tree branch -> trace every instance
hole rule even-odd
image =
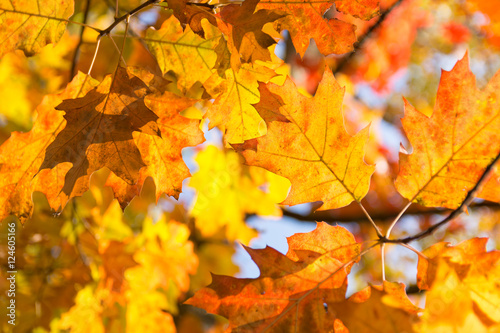
[[[80,52],[80,48],[83,42],[83,36],[85,28],[85,26],[82,26],[79,36],[79,40],[74,52],[73,56],[72,63],[69,75],[69,79],[68,82],[70,82],[75,74],[75,71],[77,62]],[[91,0],[87,0],[85,6],[86,6],[84,12],[83,23],[85,24],[87,23],[88,15],[90,10],[90,6]]]
[[[123,21],[127,20],[128,17],[135,15],[135,14],[151,5],[155,4],[160,2],[162,0],[148,0],[142,4],[123,15],[121,17],[115,18],[115,21],[109,26],[105,29],[100,32],[99,37],[102,37],[108,35],[117,25]]]
[[[398,0],[390,7],[381,14],[378,19],[363,35],[359,37],[357,42],[353,44],[354,50],[349,53],[345,56],[337,63],[334,73],[339,73],[343,71],[350,61],[357,53],[356,53],[363,45],[370,36],[380,27],[387,17],[395,8],[401,4],[405,0]]]
[[[468,193],[466,197],[462,203],[458,208],[454,210],[444,219],[438,223],[419,233],[413,236],[407,237],[405,238],[392,240],[385,237],[381,237],[380,240],[383,243],[406,243],[423,238],[432,234],[435,230],[456,218],[458,216],[467,209],[467,206],[471,203],[475,196],[489,176],[492,171],[494,166],[499,159],[500,161],[500,152],[493,161],[489,164],[476,184]]]

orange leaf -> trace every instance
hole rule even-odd
[[[275,27],[278,32],[285,30],[289,31],[294,47],[302,57],[309,45],[310,39],[314,39],[319,50],[323,55],[348,53],[353,50],[353,45],[356,41],[355,30],[355,25],[335,19],[324,19],[323,16],[327,11],[333,5],[333,1],[325,1],[303,0],[289,2],[280,0],[264,0],[259,2],[257,8],[262,8],[276,10],[288,15],[276,21]],[[338,10],[344,13],[349,14],[368,20],[377,15],[378,15],[378,1],[374,0],[359,0],[355,1],[335,1]]]
[[[420,332],[491,332],[500,329],[500,286],[498,282],[500,278],[500,251],[486,251],[486,238],[475,238],[461,243],[456,246],[450,246],[446,243],[438,243],[423,252],[428,258],[419,258],[417,279],[419,288],[428,290],[426,294],[426,307],[420,323],[414,327]]]
[[[256,165],[289,179],[292,184],[291,191],[283,204],[292,205],[316,201],[323,201],[322,210],[343,207],[355,200],[359,202],[367,193],[371,176],[374,171],[374,166],[366,165],[363,159],[368,132],[368,127],[352,137],[345,130],[342,112],[342,103],[344,91],[335,80],[330,70],[327,68],[314,98],[307,98],[300,94],[289,78],[282,87],[274,84],[260,85],[261,101],[255,106],[262,117],[268,121],[268,132],[266,136],[249,141],[242,145],[235,145],[236,149],[242,153],[248,165]]]
[[[400,170],[395,183],[397,190],[407,199],[425,206],[438,206],[450,208],[458,207],[483,173],[488,164],[493,160],[500,151],[500,107],[499,103],[500,71],[493,77],[484,90],[480,91],[476,88],[474,75],[470,72],[466,54],[449,73],[443,70],[433,114],[429,117],[419,112],[405,100],[405,116],[402,120],[405,131],[413,148],[412,154],[400,153]],[[484,199],[495,199],[483,194]]]
[[[231,38],[237,51],[242,58],[244,62],[253,62],[257,60],[270,61],[271,59],[268,47],[276,43],[272,37],[262,31],[264,24],[275,21],[280,18],[287,15],[271,10],[265,9],[261,9],[254,13],[256,7],[259,3],[259,0],[245,0],[242,5],[231,4],[224,7],[221,11],[220,15],[223,21],[227,23],[227,26],[220,26],[221,30]]]
[[[229,329],[235,332],[258,332],[266,330],[273,332],[327,332],[332,331],[335,313],[326,309],[344,300],[347,286],[347,276],[353,263],[358,259],[359,247],[352,234],[342,227],[333,227],[320,222],[317,228],[326,229],[335,236],[334,245],[320,241],[324,248],[319,253],[302,248],[297,240],[304,237],[311,240],[311,234],[297,234],[293,243],[289,241],[290,249],[297,257],[296,261],[269,247],[257,250],[244,247],[261,270],[260,278],[253,279],[243,279],[214,275],[212,284],[200,290],[185,303],[201,307],[207,311],[227,317],[229,321]]]
[[[63,162],[71,162],[73,165],[66,175],[63,191],[70,197],[80,195],[88,189],[88,181],[91,174],[104,167],[108,168],[118,176],[130,184],[134,184],[138,181],[140,168],[145,166],[138,149],[133,139],[132,131],[138,131],[152,135],[160,135],[157,123],[158,116],[144,105],[144,97],[150,91],[145,83],[137,77],[129,73],[123,68],[119,67],[114,76],[108,75],[100,85],[82,98],[66,100],[56,108],[65,111],[66,126],[49,146],[46,151],[45,158],[39,169],[52,168]]]
[[[32,201],[32,191],[40,191],[46,194],[52,208],[57,209],[65,205],[67,198],[59,195],[63,185],[64,177],[70,166],[62,164],[51,170],[43,170],[33,179],[42,163],[46,149],[63,127],[64,121],[62,114],[54,108],[61,103],[63,99],[75,98],[84,94],[97,85],[96,81],[86,75],[79,73],[61,94],[47,95],[37,109],[38,116],[31,131],[27,133],[13,132],[11,137],[0,146],[0,187],[1,191],[0,200],[0,221],[12,213],[18,216],[22,222],[31,215],[33,206]]]
[[[34,2],[27,0],[0,0],[0,34],[0,59],[7,53],[19,49],[23,50],[26,56],[31,56],[40,51],[46,44],[58,42],[66,29],[67,20],[73,13],[74,1],[70,0],[51,1],[43,0]]]

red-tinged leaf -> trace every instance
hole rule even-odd
[[[0,59],[7,53],[19,49],[23,50],[26,56],[31,56],[38,52],[46,45],[50,43],[57,43],[62,36],[66,28],[67,21],[73,13],[74,1],[70,0],[51,1],[47,0],[39,0],[34,2],[29,0],[0,0],[0,43]]]
[[[400,153],[400,170],[395,184],[398,191],[407,199],[425,206],[438,206],[450,208],[458,207],[483,173],[486,168],[500,151],[500,93],[500,71],[493,77],[484,90],[477,90],[475,83],[475,77],[469,69],[467,53],[449,73],[443,70],[433,114],[429,117],[419,112],[405,100],[405,116],[402,120],[405,131],[413,148],[412,154]],[[495,198],[480,193],[479,197],[490,200]]]
[[[158,116],[144,105],[144,98],[149,91],[145,83],[137,77],[129,73],[123,68],[119,67],[114,76],[108,75],[101,84],[84,97],[65,101],[56,108],[67,113],[63,116],[67,122],[66,127],[59,133],[54,141],[47,148],[44,160],[39,170],[52,168],[63,162],[71,162],[73,165],[66,175],[63,192],[70,197],[80,195],[88,189],[89,175],[105,166],[129,184],[134,184],[138,181],[140,168],[145,166],[133,138],[132,131],[138,131],[152,135],[160,135],[157,123]]]
[[[33,208],[32,199],[32,191],[40,191],[45,193],[52,208],[59,209],[67,203],[67,197],[60,193],[69,164],[62,164],[51,170],[43,170],[33,179],[42,163],[46,148],[51,144],[58,133],[63,129],[64,123],[63,114],[55,109],[64,99],[75,98],[84,94],[97,85],[96,81],[86,75],[79,73],[61,94],[46,95],[43,101],[37,108],[37,118],[31,131],[27,133],[13,132],[11,137],[0,147],[0,187],[1,191],[0,200],[0,221],[11,214],[15,215],[23,222],[30,216]]]
[[[286,16],[276,21],[275,26],[276,30],[280,32],[288,29],[295,48],[300,55],[303,56],[310,43],[310,39],[313,38],[320,52],[324,55],[345,53],[353,50],[353,45],[356,41],[355,30],[355,25],[335,19],[324,19],[323,16],[331,6],[335,3],[337,9],[347,14],[353,15],[365,20],[369,20],[378,14],[378,1],[373,0],[359,1],[319,1],[307,0],[293,1],[271,0],[261,0],[257,7],[277,11],[286,14]]]
[[[260,277],[255,279],[240,279],[224,276],[214,275],[212,284],[200,290],[185,303],[201,307],[209,312],[228,317],[230,332],[259,332],[263,331],[276,332],[327,332],[332,330],[336,313],[327,309],[344,300],[347,283],[347,276],[353,263],[358,260],[359,246],[349,232],[343,228],[322,225],[322,229],[332,228],[329,232],[339,236],[339,246],[324,244],[322,252],[315,252],[290,245],[290,249],[299,259],[294,260],[269,247],[259,250],[245,248],[262,271]],[[299,235],[295,237],[309,238],[314,236]]]
[[[292,205],[323,200],[322,210],[344,207],[353,201],[360,201],[367,193],[371,176],[375,168],[364,163],[365,144],[368,136],[368,127],[353,136],[349,135],[345,130],[342,112],[342,104],[344,91],[335,80],[331,72],[327,69],[314,98],[307,98],[299,93],[294,84],[288,79],[282,87],[274,84],[261,85],[261,101],[255,107],[263,118],[267,120],[268,135],[234,146],[245,158],[247,164],[261,167],[289,179],[292,185],[289,195],[283,204]]]
[[[268,48],[277,42],[271,36],[262,31],[264,24],[275,21],[287,15],[276,11],[266,9],[262,9],[255,11],[256,7],[259,3],[259,0],[245,0],[242,5],[231,4],[224,7],[221,11],[220,15],[222,19],[227,25],[220,27],[222,31],[228,35],[232,40],[234,46],[244,62],[253,62],[257,60],[267,61],[271,60],[270,54]]]

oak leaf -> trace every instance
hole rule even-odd
[[[51,170],[43,170],[33,179],[42,163],[45,154],[45,150],[53,141],[56,136],[63,128],[64,120],[61,113],[55,109],[64,99],[75,98],[84,94],[96,86],[98,82],[86,75],[79,73],[66,88],[62,93],[58,94],[47,95],[41,104],[36,108],[37,117],[31,131],[27,133],[13,132],[10,138],[0,146],[0,187],[1,191],[0,200],[0,221],[9,215],[14,214],[23,222],[30,216],[33,208],[32,197],[32,191],[40,191],[44,193],[53,209],[59,209],[66,204],[67,198],[59,194],[64,183],[64,177],[70,166],[62,164]]]
[[[187,91],[197,82],[204,83],[213,73],[218,55],[216,49],[222,37],[220,32],[206,21],[201,22],[205,32],[205,38],[198,36],[188,27],[184,30],[178,20],[172,16],[164,22],[159,30],[155,30],[151,28],[147,30],[144,40],[153,54],[156,58],[163,74],[172,71],[176,74],[178,87],[182,91]]]
[[[313,38],[320,52],[324,55],[345,53],[353,50],[353,45],[356,41],[355,30],[355,26],[349,23],[335,19],[324,19],[323,17],[329,8],[335,3],[337,10],[341,11],[346,14],[350,14],[365,20],[369,20],[378,14],[378,1],[374,0],[348,1],[323,1],[305,0],[293,1],[271,0],[261,0],[256,8],[271,9],[288,15],[275,22],[275,27],[278,32],[285,30],[289,31],[294,46],[298,53],[303,56],[310,43],[310,39]]]
[[[268,124],[268,132],[266,136],[247,141],[242,145],[233,145],[245,158],[247,164],[262,167],[281,176],[288,178],[292,184],[290,192],[283,204],[292,205],[316,201],[323,201],[322,210],[344,207],[353,201],[360,201],[366,194],[369,188],[370,179],[375,167],[367,165],[363,159],[366,142],[368,138],[368,126],[352,137],[345,130],[342,112],[342,105],[344,90],[335,80],[331,72],[327,68],[314,98],[308,98],[300,94],[292,81],[288,79],[283,86],[269,84],[260,86],[261,100],[255,107]]]
[[[162,137],[137,132],[133,134],[134,141],[146,166],[140,170],[138,183],[130,185],[112,173],[105,184],[113,189],[115,196],[123,207],[127,205],[133,197],[139,194],[147,177],[152,177],[156,187],[156,203],[162,194],[166,194],[177,199],[181,193],[183,180],[191,175],[182,158],[182,148],[198,145],[204,141],[203,132],[199,129],[200,121],[196,119],[189,119],[180,115],[180,112],[194,105],[198,100],[176,95],[165,90],[168,81],[153,75],[149,72],[145,73],[135,70],[134,74],[140,77],[148,86],[152,92],[144,98],[144,104],[160,118],[156,121]]]
[[[455,246],[451,246],[447,243],[438,243],[422,252],[427,258],[419,257],[417,278],[418,288],[427,290],[426,295],[426,307],[420,322],[415,327],[418,332],[443,332],[447,331],[464,332],[488,332],[500,329],[500,287],[498,283],[500,276],[500,251],[486,251],[487,238],[475,238],[461,243]]]
[[[266,23],[275,21],[287,15],[273,10],[265,9],[260,9],[256,11],[256,7],[259,3],[259,0],[245,0],[242,5],[234,4],[230,4],[224,7],[220,13],[220,17],[226,24],[219,24],[219,28],[232,40],[232,43],[236,49],[236,53],[241,56],[243,62],[254,62],[257,60],[266,61],[270,61],[271,57],[268,48],[277,42],[271,36],[261,30]]]
[[[221,78],[216,72],[206,83],[207,90],[215,99],[212,105],[203,117],[210,119],[209,130],[218,125],[225,134],[225,140],[230,143],[241,143],[247,140],[261,136],[265,134],[266,127],[265,123],[252,104],[259,103],[260,95],[258,88],[258,82],[268,82],[271,78],[275,76],[275,72],[269,68],[259,65],[243,64],[238,71],[231,68],[227,69],[225,73],[225,78]]]
[[[73,13],[74,1],[70,0],[52,1],[43,0],[34,2],[25,0],[0,0],[0,25],[2,28],[0,31],[0,59],[7,53],[19,49],[23,50],[26,56],[31,56],[40,51],[46,44],[58,42],[66,29],[66,25],[69,18]]]
[[[85,95],[85,97],[63,101],[56,109],[66,111],[64,118],[67,122],[65,128],[60,132],[52,143],[47,147],[45,157],[40,169],[52,168],[63,162],[71,162],[73,165],[66,175],[62,191],[70,197],[80,195],[88,189],[89,175],[105,166],[129,184],[134,184],[138,181],[140,168],[145,165],[133,138],[132,132],[137,131],[153,135],[160,136],[160,131],[156,122],[158,116],[144,105],[144,98],[150,91],[144,82],[119,66],[114,76],[108,75],[99,86]]]
[[[189,25],[190,29],[195,33],[205,39],[205,30],[203,26],[203,18],[209,22],[214,26],[218,25],[217,24],[215,16],[210,12],[212,8],[208,7],[197,6],[198,3],[189,2],[186,0],[166,0],[169,8],[173,10],[173,15],[184,25]]]
[[[257,250],[245,247],[255,263],[259,266],[261,272],[260,277],[253,279],[239,279],[226,276],[213,275],[213,280],[210,285],[200,290],[185,303],[200,307],[211,313],[219,314],[229,319],[229,329],[233,332],[259,332],[267,330],[271,332],[332,332],[336,312],[328,311],[335,303],[344,301],[347,284],[347,276],[353,264],[357,261],[360,248],[352,234],[343,228],[330,226],[325,223],[319,223],[316,230],[309,234],[296,234],[288,239],[289,245],[288,254],[284,255],[269,247]],[[336,235],[327,242],[315,239],[323,233]],[[312,239],[320,252],[310,250],[308,244]]]
[[[397,190],[407,199],[425,206],[437,206],[451,208],[457,208],[466,196],[469,190],[473,188],[485,169],[500,151],[500,94],[500,71],[492,78],[484,90],[477,90],[475,83],[475,77],[469,69],[467,54],[448,72],[443,70],[433,114],[429,117],[419,112],[405,100],[405,116],[402,120],[403,126],[413,149],[412,154],[400,153],[400,170],[395,183]],[[495,199],[488,196],[488,191],[478,197],[489,200]]]

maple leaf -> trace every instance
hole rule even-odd
[[[367,193],[371,176],[374,171],[374,166],[366,165],[363,159],[364,147],[368,137],[368,126],[352,137],[345,130],[342,112],[342,103],[344,91],[335,80],[330,70],[326,69],[316,94],[313,98],[308,98],[300,94],[292,81],[288,78],[283,86],[269,84],[260,86],[261,100],[255,107],[268,124],[268,135],[234,146],[245,158],[247,164],[261,167],[289,179],[292,185],[289,195],[283,204],[292,205],[308,202],[323,201],[322,210],[343,207],[355,200],[359,202]]]
[[[91,174],[105,166],[128,183],[133,184],[137,182],[140,168],[145,166],[138,149],[133,139],[132,131],[138,131],[152,135],[160,135],[159,129],[156,123],[158,116],[144,105],[144,98],[149,91],[145,83],[137,77],[129,73],[119,66],[114,76],[108,75],[98,87],[87,93],[85,97],[63,101],[56,109],[66,111],[64,117],[67,122],[65,128],[60,132],[52,143],[47,147],[45,157],[40,169],[52,168],[63,162],[71,162],[73,165],[66,175],[62,191],[71,197],[76,195],[80,195],[88,189],[88,181]]]
[[[73,12],[74,1],[68,0],[62,0],[57,2],[45,0],[33,2],[24,0],[0,0],[0,25],[2,28],[0,31],[0,59],[7,53],[19,49],[23,50],[26,56],[31,56],[40,51],[46,44],[58,42],[66,28],[67,21]]]
[[[262,9],[255,11],[256,7],[259,3],[259,0],[245,0],[242,5],[231,4],[224,7],[220,13],[220,17],[227,24],[223,25],[219,24],[219,28],[232,40],[232,43],[236,49],[236,53],[243,59],[243,62],[253,62],[257,60],[270,61],[271,57],[268,48],[277,42],[271,36],[262,31],[264,24],[275,21],[287,15],[276,11],[266,9]]]
[[[0,187],[1,191],[0,200],[0,221],[11,214],[17,215],[23,223],[30,216],[33,208],[32,199],[32,191],[40,191],[45,193],[52,208],[59,209],[65,205],[67,198],[62,197],[58,194],[63,186],[64,176],[68,169],[68,165],[61,165],[51,170],[43,170],[33,179],[42,163],[46,149],[53,141],[56,136],[63,128],[64,120],[61,113],[55,109],[64,99],[77,97],[83,95],[97,85],[97,81],[84,74],[79,73],[66,88],[62,93],[58,94],[47,95],[36,110],[38,115],[31,131],[27,133],[13,132],[10,138],[0,146]]]
[[[358,1],[321,1],[305,0],[293,1],[271,0],[263,0],[258,3],[257,8],[276,10],[288,15],[275,22],[275,27],[278,32],[285,30],[289,31],[294,46],[298,53],[303,57],[305,52],[309,45],[311,37],[313,38],[320,52],[324,55],[345,53],[353,50],[353,45],[356,41],[355,30],[355,25],[335,19],[324,19],[323,16],[328,9],[335,3],[337,10],[353,15],[365,20],[369,20],[378,14],[378,1],[374,0]]]
[[[498,282],[500,275],[500,251],[486,251],[487,238],[475,238],[461,243],[455,246],[451,246],[447,243],[438,243],[422,252],[427,258],[419,257],[417,279],[418,287],[426,290],[426,307],[420,322],[415,327],[418,332],[442,332],[446,331],[467,332],[479,332],[494,331],[500,329],[500,286]]]
[[[183,31],[179,21],[173,16],[164,22],[159,30],[155,30],[151,28],[147,30],[144,40],[157,60],[163,74],[172,71],[176,74],[178,87],[182,91],[187,91],[197,82],[204,83],[214,72],[213,67],[215,66],[218,55],[216,49],[222,37],[220,32],[206,21],[201,22],[205,32],[205,39],[197,35],[188,27]]]
[[[400,153],[400,170],[395,183],[397,190],[407,199],[425,206],[438,206],[450,208],[457,208],[466,196],[468,191],[473,188],[486,168],[500,151],[500,116],[499,97],[498,92],[500,88],[500,73],[496,74],[482,92],[476,88],[474,75],[469,69],[467,53],[450,72],[443,70],[433,114],[429,117],[419,112],[405,100],[405,116],[402,120],[404,129],[413,148],[412,154]],[[482,194],[478,195],[485,199],[491,199]]]
[[[275,75],[274,71],[264,66],[247,64],[243,64],[237,72],[232,68],[227,69],[225,73],[225,78],[221,78],[216,72],[206,83],[207,90],[216,100],[203,117],[210,119],[209,129],[219,126],[225,134],[225,140],[230,143],[241,143],[246,140],[258,137],[265,134],[265,124],[253,105],[259,101],[260,95],[258,88],[258,81],[263,82],[267,82]]]
[[[327,309],[344,300],[347,286],[347,276],[353,263],[357,260],[360,248],[349,231],[341,227],[333,227],[323,223],[318,223],[317,228],[310,233],[296,234],[288,239],[289,247],[288,254],[284,255],[269,247],[257,250],[245,247],[255,263],[259,266],[261,273],[257,279],[239,279],[226,276],[213,275],[213,282],[199,291],[185,303],[200,307],[211,313],[219,314],[229,319],[229,329],[233,332],[261,332],[267,330],[275,332],[325,332],[332,331],[336,313]],[[319,252],[312,251],[309,246],[314,246]],[[324,235],[332,236],[325,242]]]

